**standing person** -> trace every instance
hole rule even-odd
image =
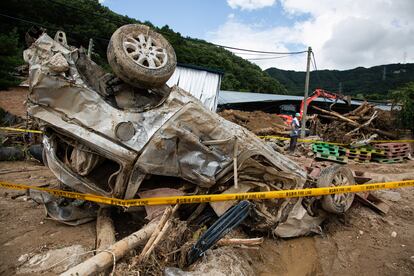
[[[291,123],[290,142],[289,152],[292,153],[294,153],[296,147],[297,141],[299,135],[300,127],[299,119],[300,117],[300,113],[296,113]]]

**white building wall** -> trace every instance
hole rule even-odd
[[[187,91],[202,102],[205,107],[212,111],[216,111],[219,92],[221,80],[221,76],[220,74],[198,69],[189,68],[180,66],[177,66],[175,71],[169,80],[167,81],[167,85],[171,86],[176,85],[183,89]]]

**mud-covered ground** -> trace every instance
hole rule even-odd
[[[75,227],[65,225],[52,220],[45,219],[45,211],[42,205],[37,204],[28,198],[23,191],[16,191],[0,188],[0,275],[14,275],[19,263],[18,258],[25,254],[34,255],[51,249],[55,249],[77,244],[82,245],[89,249],[94,249],[95,243],[95,223],[90,223]],[[17,162],[0,162],[0,180],[10,182],[37,186],[49,183],[53,184],[56,180],[52,173],[46,167],[35,161]]]
[[[1,108],[15,115],[20,117],[25,118],[27,113],[25,104],[24,104],[27,99],[28,93],[28,87],[13,87],[7,90],[0,90],[0,108]]]
[[[276,240],[269,238],[257,249],[248,249],[225,247],[210,250],[206,256],[193,267],[200,275],[206,273],[217,275],[414,275],[414,187],[396,190],[402,197],[396,201],[386,200],[387,195],[379,194],[390,206],[390,211],[384,216],[356,203],[345,216],[333,216],[322,225],[324,232],[322,236],[303,237],[286,240]],[[30,200],[20,191],[13,191],[0,188],[0,275],[14,275],[19,267],[19,257],[28,253],[32,255],[52,249],[61,248],[73,245],[83,245],[87,251],[95,248],[95,223],[91,222],[80,226],[67,226],[45,218],[43,207]],[[0,180],[32,185],[39,185],[56,181],[48,169],[33,160],[23,162],[0,162]],[[401,164],[386,165],[372,164],[357,164],[349,165],[355,170],[369,172],[393,178],[414,173],[414,160]],[[119,276],[125,273],[126,262],[121,260],[117,264]]]

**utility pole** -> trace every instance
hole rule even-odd
[[[308,47],[307,64],[306,74],[305,83],[305,88],[304,97],[303,101],[304,101],[303,111],[301,123],[301,138],[304,138],[305,136],[306,123],[307,111],[307,101],[309,89],[310,71],[310,63],[312,51],[312,47]]]
[[[91,53],[93,48],[93,40],[94,39],[90,38],[88,47],[88,51],[87,54],[89,58],[91,57]]]

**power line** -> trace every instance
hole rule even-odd
[[[315,56],[313,50],[312,53],[312,57],[311,62],[314,68],[316,75],[318,83],[318,86],[321,86],[322,84],[321,78],[320,77],[319,72],[317,68]]]
[[[230,49],[242,51],[248,52],[259,53],[273,54],[282,55],[290,55],[306,53],[307,51],[288,52],[281,52],[265,51],[246,49],[234,47],[232,47],[218,44],[210,43],[216,46],[221,47],[226,49]]]
[[[317,69],[315,57],[313,50],[312,52],[312,57],[315,70],[315,71],[319,71]]]
[[[317,71],[316,65],[312,59],[311,58],[311,63],[314,71]]]
[[[254,58],[246,59],[250,61],[253,60],[267,60],[278,59],[292,56],[290,55],[283,55],[285,56],[270,57],[258,58]]]
[[[260,53],[252,53],[246,52],[230,51],[234,54],[240,55],[253,56],[257,57],[258,56],[268,57],[273,55],[274,54]]]
[[[18,18],[4,14],[0,13],[0,16],[6,17],[7,18],[16,20],[26,23],[39,26],[44,27],[42,28],[52,29],[59,30],[55,28],[50,28],[42,24],[35,22],[19,18]]]

